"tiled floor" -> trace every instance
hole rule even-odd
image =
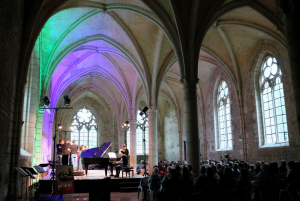
[[[112,192],[111,195],[111,201],[136,201],[141,200],[141,196],[139,200],[137,197],[137,192],[131,192],[125,193],[127,192],[122,193],[118,192]],[[81,194],[75,194],[74,197],[67,197],[63,200],[66,201],[88,201],[89,199],[89,195],[88,193],[85,193]]]

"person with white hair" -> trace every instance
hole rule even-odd
[[[161,176],[157,173],[159,172],[159,168],[156,166],[154,166],[154,174],[153,174],[149,177],[148,184],[149,187],[154,194],[154,198],[155,196],[160,189],[161,185]]]
[[[141,172],[144,168],[144,160],[141,160],[140,164],[137,164],[136,169],[137,174],[140,174]]]

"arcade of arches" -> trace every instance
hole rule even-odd
[[[252,162],[258,159],[266,161],[299,160],[300,142],[300,104],[300,83],[299,0],[217,0],[213,1],[199,0],[27,0],[25,1],[1,1],[0,12],[1,63],[0,82],[0,155],[1,159],[0,174],[0,200],[16,200],[20,187],[20,176],[15,171],[13,167],[43,163],[51,160],[53,143],[52,139],[57,123],[62,124],[63,128],[59,133],[57,138],[76,138],[82,143],[98,146],[103,142],[112,141],[111,151],[117,152],[125,140],[122,126],[125,121],[129,121],[128,141],[130,152],[130,165],[135,166],[142,154],[141,141],[141,132],[136,129],[138,111],[148,106],[147,152],[150,169],[159,159],[184,160],[184,140],[187,148],[187,163],[193,165],[195,174],[198,173],[200,160],[219,159],[221,155],[228,154],[233,158],[242,159]],[[69,95],[73,109],[53,111],[40,109],[43,104],[41,98],[46,94],[50,100],[50,107],[64,107],[64,96]],[[76,127],[73,134],[69,129],[71,123]]]

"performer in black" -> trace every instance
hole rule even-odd
[[[63,155],[62,160],[62,164],[64,165],[68,165],[69,163],[71,148],[70,140],[68,139],[66,139],[66,143],[63,145],[62,152]]]
[[[123,167],[128,167],[128,159],[126,155],[125,156],[125,151],[123,150],[120,151],[121,155],[121,159],[118,161],[114,161],[115,164],[121,164],[117,166],[116,167],[116,173],[115,177],[119,177],[120,171]]]
[[[125,154],[128,158],[129,153],[129,149],[128,151],[126,144],[123,144],[123,149],[125,153]]]
[[[64,141],[65,140],[61,139],[59,140],[59,144],[56,145],[56,147],[57,156],[60,166],[62,163],[62,157],[63,153],[62,148],[63,150]]]

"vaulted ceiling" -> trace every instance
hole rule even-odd
[[[50,17],[40,33],[39,44],[42,48],[41,67],[41,80],[43,92],[50,94],[53,105],[56,105],[63,95],[68,94],[73,98],[73,103],[88,96],[98,97],[100,101],[110,104],[116,114],[127,112],[129,117],[134,115],[140,101],[147,103],[152,98],[151,102],[159,107],[161,103],[160,99],[169,101],[179,115],[183,112],[183,97],[182,86],[180,82],[180,67],[168,32],[161,20],[153,11],[140,0],[70,0],[58,7],[54,15]],[[250,60],[251,55],[260,41],[273,41],[285,47],[285,40],[278,28],[259,12],[247,6],[243,6],[228,11],[214,22],[207,32],[202,44],[199,57],[198,72],[200,90],[204,95],[209,93],[208,83],[212,74],[216,69],[220,69],[226,74],[238,85],[241,75],[248,68],[244,68]],[[170,1],[160,1],[160,5],[169,18],[171,23],[176,24]],[[276,3],[262,0],[258,2],[272,13],[276,12]],[[233,2],[234,1],[225,1],[224,6]],[[150,94],[156,94],[156,97],[151,97]]]

